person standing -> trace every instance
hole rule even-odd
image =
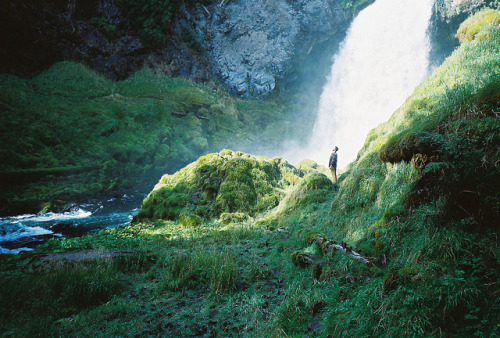
[[[337,184],[337,177],[336,173],[337,163],[337,154],[338,148],[339,147],[335,146],[331,155],[330,156],[329,163],[329,167],[331,171],[333,182],[336,187]]]

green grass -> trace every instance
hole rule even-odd
[[[283,135],[292,135],[294,126],[286,123],[286,106],[275,100],[241,101],[214,87],[196,84],[184,79],[170,78],[154,70],[142,70],[122,82],[113,82],[77,64],[65,62],[57,64],[37,77],[27,80],[4,74],[0,74],[0,108],[1,112],[0,135],[0,170],[5,186],[1,194],[11,202],[28,200],[40,203],[84,194],[91,195],[105,191],[144,184],[151,186],[159,173],[173,172],[204,154],[230,147],[252,147],[264,152],[277,147],[281,143]],[[75,173],[71,168],[83,168]]]
[[[52,239],[33,254],[0,259],[3,308],[0,330],[11,334],[89,336],[98,332],[113,336],[335,336],[344,337],[384,336],[500,336],[500,248],[498,238],[500,215],[499,123],[497,113],[500,109],[500,28],[485,25],[480,31],[484,38],[465,43],[415,91],[389,121],[371,132],[357,159],[339,178],[339,190],[334,190],[331,182],[314,163],[304,162],[295,169],[279,159],[268,159],[226,150],[205,156],[173,175],[164,176],[144,203],[140,216],[131,225],[77,238]],[[112,260],[62,265],[60,275],[38,259],[43,252],[63,252],[81,250],[132,252]],[[339,252],[325,253],[309,241],[318,234],[337,242],[343,241],[376,263],[368,266]],[[86,269],[98,287],[68,287],[67,291],[57,293],[60,287],[74,278]],[[315,255],[317,261],[309,267],[296,266],[292,258],[297,252]],[[36,274],[47,286],[41,296],[32,292],[40,285],[32,280]],[[267,195],[275,195],[276,201],[260,209],[256,206]],[[230,194],[244,184],[246,194]],[[52,283],[53,274],[62,282]],[[226,182],[232,189],[222,189]]]

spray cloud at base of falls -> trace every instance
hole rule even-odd
[[[323,89],[316,121],[307,147],[283,156],[295,163],[306,158],[312,159],[321,164],[327,165],[329,156],[334,145],[339,147],[339,168],[343,168],[354,159],[361,148],[370,130],[387,120],[428,74],[430,45],[427,35],[427,30],[432,12],[433,0],[379,0],[359,13],[352,24],[338,54],[334,57],[330,75]]]

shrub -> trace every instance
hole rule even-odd
[[[128,17],[132,24],[144,38],[150,43],[154,44],[161,43],[165,37],[165,34],[169,33],[170,25],[172,19],[180,8],[183,3],[188,4],[194,4],[198,3],[207,4],[211,2],[210,0],[185,0],[181,1],[163,0],[120,0],[121,3]]]
[[[91,18],[91,23],[96,26],[97,29],[102,32],[105,36],[109,38],[113,38],[116,33],[116,27],[113,25],[108,23],[105,17],[95,17]]]
[[[220,216],[220,221],[224,224],[237,223],[241,223],[246,221],[249,220],[249,216],[247,214],[239,212],[235,212],[237,213],[222,213]]]

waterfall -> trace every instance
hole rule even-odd
[[[352,23],[338,54],[334,57],[330,75],[322,93],[316,122],[307,148],[289,157],[291,161],[309,158],[327,166],[330,153],[335,145],[339,147],[339,168],[343,168],[354,159],[361,148],[369,131],[388,119],[428,74],[428,59],[430,47],[426,32],[432,12],[433,0],[378,0],[358,14]]]

